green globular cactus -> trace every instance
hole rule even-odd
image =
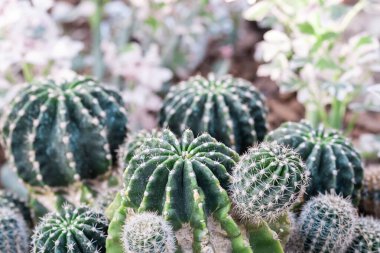
[[[176,244],[174,232],[170,224],[161,217],[154,213],[147,212],[139,214],[133,215],[128,218],[124,226],[122,238],[123,246],[126,253],[174,253],[176,250]]]
[[[29,230],[23,218],[19,213],[12,209],[4,207],[0,207],[0,253],[25,253],[29,252]]]
[[[379,166],[370,166],[365,168],[364,173],[364,177],[363,186],[359,208],[360,211],[365,214],[380,218],[380,170]]]
[[[353,240],[351,244],[346,253],[376,253],[380,252],[380,221],[376,220],[371,217],[362,217],[358,219],[356,224],[355,235]]]
[[[23,217],[23,218],[30,228],[33,226],[33,220],[31,212],[25,200],[22,199],[13,193],[12,192],[0,190],[0,208],[8,208],[12,210],[20,213]]]
[[[67,82],[59,83],[48,80],[38,84],[29,85],[19,93],[6,114],[2,126],[2,130],[5,142],[11,158],[17,169],[18,175],[27,183],[34,186],[67,186],[76,180],[85,179],[91,179],[103,174],[109,170],[117,159],[116,150],[123,141],[127,131],[127,118],[121,97],[116,92],[103,88],[91,79],[79,79]]]
[[[206,224],[208,215],[212,215],[226,233],[232,245],[232,252],[237,253],[253,252],[242,237],[240,229],[230,215],[231,203],[226,190],[228,186],[231,171],[239,159],[238,154],[206,133],[194,138],[192,131],[186,130],[179,141],[170,130],[164,130],[160,138],[155,137],[147,139],[143,145],[129,163],[124,174],[124,194],[118,194],[106,213],[112,218],[109,226],[107,242],[107,253],[123,253],[120,237],[129,208],[138,213],[149,211],[156,212],[161,215],[177,230],[184,224],[188,222],[193,230],[193,252],[203,252],[204,248],[212,248],[209,232]]]
[[[190,128],[196,135],[207,132],[219,141],[234,149],[239,153],[243,153],[256,142],[263,140],[267,130],[267,123],[266,119],[267,111],[265,104],[263,95],[248,81],[230,76],[216,77],[210,74],[208,78],[196,76],[173,87],[165,99],[159,117],[159,122],[162,127],[168,127],[179,136],[186,128]]]
[[[299,219],[299,231],[303,244],[303,248],[304,252],[321,253],[337,253],[344,252],[352,241],[354,235],[355,223],[357,219],[357,215],[356,211],[350,202],[337,195],[320,195],[308,201],[304,206]]]
[[[276,142],[294,149],[302,158],[306,164],[306,167],[310,172],[311,181],[306,192],[309,197],[318,195],[318,193],[334,192],[341,194],[345,197],[350,197],[354,205],[358,206],[360,197],[360,191],[362,186],[363,174],[363,168],[360,156],[348,139],[341,135],[338,131],[326,129],[321,125],[316,130],[308,122],[302,121],[298,123],[287,122],[282,125],[277,129],[271,132],[267,135],[266,140]]]
[[[45,216],[40,224],[35,229],[32,242],[32,253],[39,253],[56,252],[65,253],[105,253],[105,243],[108,225],[106,219],[103,215],[84,206],[77,208],[67,205],[58,213],[50,213]]]

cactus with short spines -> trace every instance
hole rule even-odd
[[[99,210],[103,212],[104,213],[107,208],[112,202],[118,192],[119,191],[115,188],[110,188],[112,189],[107,189],[106,191],[102,192],[99,193],[92,205],[96,210]]]
[[[362,217],[357,220],[355,231],[355,235],[353,240],[351,244],[346,253],[376,253],[380,252],[380,221],[375,219],[371,217]]]
[[[32,252],[35,253],[57,252],[68,253],[105,253],[105,244],[107,233],[108,224],[104,215],[89,208],[84,206],[76,208],[68,205],[65,205],[60,212],[47,214],[36,228],[34,232],[32,243]]]
[[[364,172],[364,176],[363,187],[361,194],[361,199],[359,207],[359,210],[367,215],[371,215],[375,217],[380,218],[380,168],[377,166],[370,166],[365,168]]]
[[[5,253],[25,253],[29,252],[29,230],[21,214],[13,209],[5,207],[0,207],[0,252]]]
[[[127,131],[127,118],[121,97],[115,92],[104,88],[91,79],[86,78],[59,83],[49,80],[28,86],[19,93],[12,103],[4,118],[2,125],[2,131],[11,161],[15,164],[19,177],[32,186],[66,186],[77,180],[94,178],[107,172],[116,160],[116,150],[123,141]]]
[[[154,213],[144,212],[144,213],[133,215],[126,220],[123,230],[122,240],[125,253],[174,253],[176,249],[176,244],[174,232],[170,224],[161,217]]]
[[[219,222],[231,241],[233,252],[243,253],[252,251],[242,237],[241,232],[238,226],[229,214],[231,205],[226,189],[228,185],[232,168],[239,159],[238,154],[206,133],[196,138],[190,130],[185,131],[179,141],[170,130],[164,130],[162,136],[149,138],[145,142],[129,163],[124,174],[124,192],[118,195],[107,211],[111,219],[107,241],[107,253],[122,253],[121,231],[129,208],[138,213],[149,211],[156,212],[164,217],[177,231],[184,224],[188,222],[193,229],[193,252],[201,252],[204,247],[210,247],[210,237],[206,223],[208,215],[213,215],[214,219]]]
[[[363,168],[360,156],[354,148],[349,140],[336,130],[326,129],[321,125],[315,130],[310,124],[305,121],[298,123],[289,122],[282,125],[277,129],[271,132],[267,135],[266,140],[276,142],[283,145],[288,146],[300,154],[310,172],[311,181],[306,192],[308,196],[315,196],[319,193],[334,192],[341,194],[345,197],[350,197],[354,205],[358,205],[359,203],[363,177]]]
[[[331,195],[320,195],[309,200],[304,206],[299,219],[299,232],[302,240],[304,252],[318,253],[345,252],[352,241],[354,235],[355,225],[357,218],[357,213],[351,203],[339,196],[333,194]]]
[[[25,200],[22,199],[15,194],[9,191],[0,190],[0,208],[8,208],[15,211],[19,212],[23,217],[23,218],[30,228],[33,226],[33,220],[31,212]]]
[[[195,76],[186,81],[181,82],[178,86],[173,86],[164,101],[159,117],[159,122],[162,127],[169,128],[179,136],[186,128],[190,128],[196,135],[207,132],[221,142],[234,149],[239,153],[243,153],[251,146],[255,143],[263,140],[267,130],[267,120],[266,122],[267,110],[263,95],[248,81],[230,76],[216,77],[211,74],[206,78],[199,76]]]

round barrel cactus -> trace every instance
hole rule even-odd
[[[29,252],[29,231],[27,226],[23,218],[19,213],[12,209],[4,207],[0,207],[0,253],[25,253]]]
[[[27,86],[20,92],[9,108],[2,126],[2,131],[8,151],[20,177],[27,183],[34,186],[66,186],[79,179],[91,179],[103,174],[109,170],[116,159],[116,150],[123,141],[127,131],[127,118],[121,97],[116,92],[103,88],[91,79],[80,79],[56,84],[53,80]]]
[[[123,234],[122,239],[125,252],[132,253],[154,252],[167,253],[174,253],[176,249],[175,238],[174,232],[170,224],[161,217],[154,213],[146,212],[139,214],[133,215],[127,220],[123,230]]]
[[[380,252],[380,221],[376,220],[371,217],[360,217],[357,222],[355,231],[355,235],[351,245],[346,252],[349,253],[371,253]]]
[[[265,104],[263,95],[248,81],[230,76],[226,76],[217,78],[210,74],[208,78],[197,76],[193,77],[188,80],[181,83],[177,86],[173,86],[166,98],[160,113],[160,117],[159,121],[161,126],[169,128],[179,136],[186,128],[190,128],[196,135],[207,132],[219,141],[234,149],[239,153],[243,153],[256,142],[263,140],[267,130],[267,124],[266,119],[267,111]]]
[[[282,125],[277,129],[269,133],[265,140],[276,142],[294,149],[302,158],[305,162],[307,168],[310,172],[311,181],[307,189],[307,196],[315,196],[319,193],[334,192],[341,194],[345,197],[350,197],[355,206],[359,204],[360,192],[362,186],[363,174],[363,169],[360,156],[348,139],[335,130],[326,129],[321,125],[315,130],[306,120],[299,123],[288,122]]]
[[[306,203],[301,213],[299,221],[299,231],[303,244],[304,252],[326,253],[337,252],[335,253],[345,252],[347,248],[352,241],[354,235],[355,223],[357,219],[357,215],[356,211],[350,202],[337,195],[320,195],[313,198]]]
[[[31,212],[27,205],[26,201],[25,201],[13,193],[12,192],[0,190],[0,208],[8,208],[16,212],[19,212],[27,223],[29,227],[33,227],[33,221]]]
[[[249,246],[243,239],[239,228],[230,215],[231,204],[226,189],[228,185],[232,168],[237,162],[239,158],[238,154],[223,144],[218,142],[208,134],[203,134],[195,139],[191,130],[185,130],[180,141],[170,130],[164,130],[161,137],[152,137],[147,139],[128,164],[124,174],[124,193],[116,197],[110,208],[114,209],[109,229],[109,235],[107,239],[107,253],[121,253],[122,249],[120,237],[122,228],[129,208],[138,213],[149,211],[156,212],[161,215],[177,230],[184,224],[188,222],[193,230],[193,252],[200,252],[211,245],[209,233],[206,223],[208,215],[212,215],[225,231],[232,244],[232,251],[241,253],[252,252]]]
[[[374,216],[375,217],[380,218],[380,170],[379,166],[370,166],[365,168],[364,173],[363,189],[362,189],[360,205],[359,206],[359,210],[363,213]]]
[[[45,252],[80,253],[105,253],[105,243],[108,225],[106,219],[103,215],[84,206],[77,208],[67,205],[58,213],[50,213],[45,216],[42,221],[37,227],[34,232],[32,244],[32,252],[35,253]]]

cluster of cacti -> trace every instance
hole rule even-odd
[[[359,206],[359,210],[364,213],[370,215],[380,218],[380,168],[376,166],[367,166],[364,171],[364,175],[363,188],[361,194],[361,201]]]
[[[294,149],[302,158],[305,162],[307,168],[310,172],[311,181],[307,190],[307,196],[314,196],[319,193],[334,192],[341,194],[345,197],[351,197],[352,201],[355,205],[359,205],[360,194],[360,190],[362,186],[363,174],[363,169],[360,156],[348,139],[338,132],[334,130],[326,129],[321,125],[315,130],[308,122],[303,121],[299,123],[288,122],[282,125],[277,129],[269,133],[265,140],[276,142]]]
[[[0,208],[8,208],[15,211],[20,213],[23,217],[24,221],[25,220],[29,227],[33,227],[33,221],[31,212],[25,201],[13,193],[8,191],[4,191],[0,190]]]
[[[356,224],[354,238],[350,246],[346,252],[349,253],[371,253],[380,252],[380,221],[374,219],[370,217],[362,217],[358,219]]]
[[[76,180],[85,179],[91,179],[103,174],[109,170],[116,159],[116,150],[123,141],[127,130],[126,126],[127,120],[126,114],[121,97],[115,92],[98,85],[91,79],[79,79],[68,82],[58,83],[50,81],[30,85],[21,91],[12,103],[6,114],[2,126],[2,132],[11,160],[14,164],[21,179],[31,185],[38,186],[66,186]]]
[[[108,224],[104,215],[84,206],[75,208],[66,204],[60,212],[47,214],[36,228],[33,235],[32,248],[33,253],[59,252],[68,253],[105,253],[105,244],[107,233]]]
[[[165,98],[163,106],[160,112],[160,125],[165,128],[167,127],[180,136],[184,130],[188,128],[192,130],[196,135],[207,132],[219,141],[234,149],[239,153],[243,153],[245,151],[256,142],[263,140],[267,130],[266,116],[267,112],[263,96],[250,82],[229,76],[217,77],[213,75],[209,75],[209,77],[196,76],[173,87]]]
[[[25,253],[29,252],[29,229],[26,224],[21,214],[15,210],[5,207],[0,207],[0,253]]]
[[[147,212],[139,214],[133,215],[127,219],[123,229],[122,241],[125,252],[132,253],[174,253],[176,249],[176,244],[174,232],[170,224],[161,217],[154,213]]]

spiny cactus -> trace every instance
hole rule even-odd
[[[66,253],[105,253],[105,243],[108,225],[106,219],[103,215],[84,206],[77,208],[67,205],[58,213],[50,213],[44,217],[42,221],[35,230],[33,235],[32,248],[33,253],[59,252]]]
[[[380,252],[380,221],[376,220],[371,217],[362,217],[357,220],[355,231],[355,236],[352,242],[350,247],[348,248],[347,253],[375,253]]]
[[[5,143],[20,177],[26,182],[34,186],[66,186],[76,180],[94,178],[108,171],[116,159],[116,150],[123,141],[127,130],[126,125],[127,121],[126,114],[121,98],[116,92],[106,89],[98,85],[91,79],[80,79],[57,84],[53,81],[46,81],[42,83],[30,85],[20,92],[7,112],[2,128]]]
[[[12,209],[4,207],[0,207],[0,253],[25,253],[29,252],[29,231],[27,226],[23,218],[20,213]]]
[[[130,208],[139,213],[147,211],[153,211],[163,215],[165,219],[169,221],[175,230],[179,230],[184,223],[189,223],[193,230],[193,252],[200,252],[211,245],[208,230],[206,223],[208,215],[212,214],[226,232],[232,244],[232,251],[241,253],[252,252],[243,239],[239,228],[229,213],[231,205],[226,189],[230,178],[229,174],[239,158],[238,154],[223,144],[218,142],[208,134],[204,134],[194,139],[192,131],[186,130],[179,142],[176,137],[170,130],[164,130],[161,137],[148,138],[130,162],[124,173],[125,189],[122,195],[118,194],[110,207],[113,211],[112,219],[107,240],[107,253],[118,253],[122,252],[120,236],[127,214],[127,209]]]
[[[326,129],[321,125],[318,129],[314,129],[311,125],[304,121],[297,123],[288,122],[282,125],[277,129],[268,134],[266,140],[276,142],[294,149],[302,158],[305,162],[307,168],[310,172],[311,176],[311,182],[307,190],[307,196],[314,196],[318,194],[332,191],[352,199],[353,204],[358,206],[360,197],[360,190],[362,186],[363,174],[363,169],[360,156],[355,150],[349,140],[335,130]]]
[[[160,112],[160,126],[169,128],[179,136],[186,128],[190,128],[196,135],[207,132],[221,142],[234,149],[239,153],[243,153],[256,142],[263,140],[267,130],[267,124],[266,119],[267,111],[264,101],[263,95],[249,82],[245,80],[228,76],[217,78],[211,73],[208,78],[196,76],[173,87],[165,99],[163,106]]]
[[[361,195],[361,201],[359,206],[359,210],[367,215],[371,215],[375,217],[380,218],[380,166],[370,166],[364,169],[364,178],[363,187]]]
[[[263,143],[258,146],[251,148],[242,158],[238,164],[234,169],[232,175],[232,182],[230,188],[232,201],[235,205],[236,212],[243,220],[247,220],[252,223],[259,223],[263,220],[270,222],[275,220],[280,216],[286,214],[291,207],[304,193],[308,179],[307,173],[304,164],[298,154],[292,150],[280,145],[273,143]]]
[[[303,208],[299,221],[299,230],[303,243],[304,252],[327,253],[335,252],[337,253],[345,251],[354,237],[355,224],[357,217],[357,213],[350,202],[337,195],[320,195],[308,201]]]
[[[27,206],[27,205],[26,201],[25,201],[13,193],[12,192],[0,190],[0,208],[4,208],[5,207],[20,213],[23,217],[24,219],[27,223],[29,227],[33,227],[33,221],[32,216],[30,210]]]
[[[107,208],[112,202],[118,192],[117,188],[110,188],[112,189],[107,189],[106,191],[99,193],[95,200],[93,204],[93,207],[97,210],[101,210],[99,211],[105,212],[105,211]]]
[[[155,213],[146,212],[139,214],[133,215],[127,219],[126,223],[124,226],[122,239],[125,252],[132,253],[174,253],[176,249],[175,242],[175,236],[172,228],[169,223]]]

